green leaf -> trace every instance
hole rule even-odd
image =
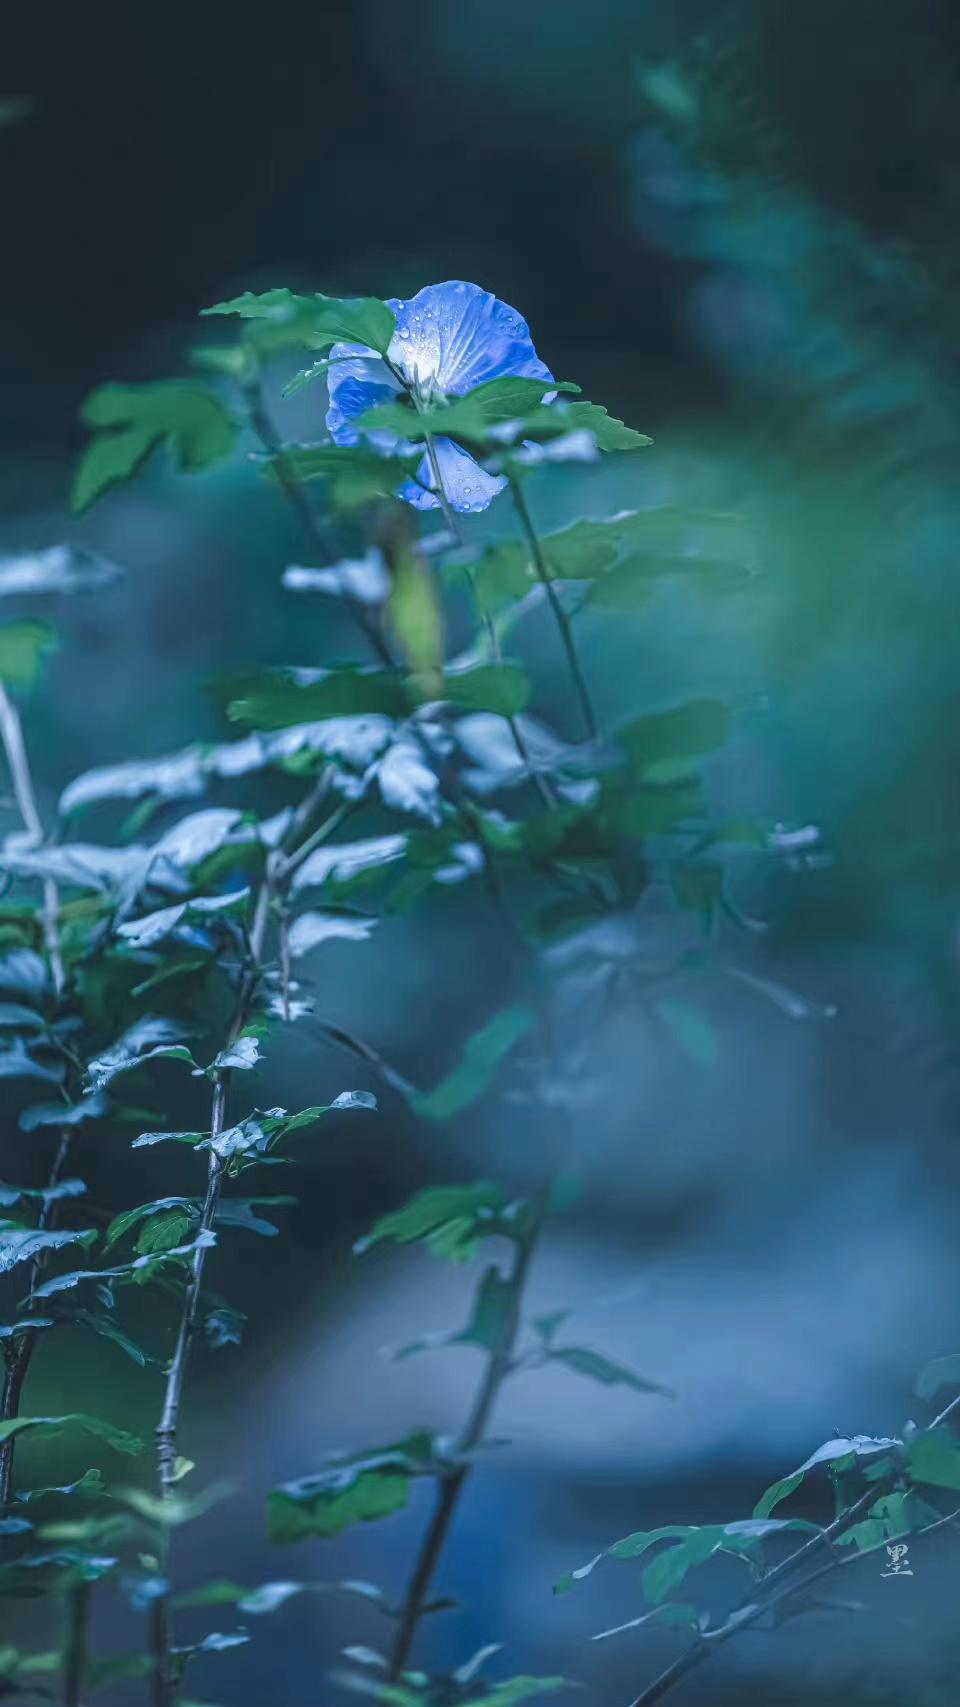
[[[51,1496],[77,1496],[81,1498],[96,1499],[102,1496],[105,1490],[101,1471],[97,1468],[90,1468],[71,1484],[18,1491],[15,1496],[18,1503],[28,1503]]]
[[[627,512],[607,518],[584,518],[559,531],[540,536],[544,557],[553,578],[596,581],[621,564],[639,575],[671,574],[708,530],[709,536],[728,535],[736,518],[688,511],[674,506]],[[508,540],[487,548],[471,573],[481,607],[492,613],[524,597],[538,580],[528,547],[522,540]]]
[[[393,498],[401,485],[416,473],[421,459],[419,452],[409,456],[382,456],[363,446],[345,446],[322,444],[286,447],[283,452],[265,461],[265,470],[270,477],[281,482],[293,478],[301,483],[321,479],[329,482],[328,497],[334,508],[348,511],[361,506]]]
[[[168,381],[142,385],[110,383],[93,392],[84,405],[83,420],[97,432],[81,458],[74,482],[72,504],[75,511],[85,509],[115,483],[133,474],[157,446],[165,442],[177,471],[196,472],[231,453],[238,430],[218,397],[206,388],[189,381]]]
[[[12,1224],[0,1225],[0,1274],[6,1273],[20,1263],[33,1261],[40,1254],[74,1245],[89,1246],[97,1239],[96,1229],[77,1231],[44,1231]]]
[[[237,315],[243,319],[266,320],[290,333],[296,340],[313,349],[322,350],[337,342],[357,343],[383,354],[388,348],[396,327],[395,313],[382,301],[372,297],[338,298],[320,294],[298,295],[285,288],[274,288],[262,293],[244,292],[241,296],[214,305],[201,311],[203,315]]]
[[[431,1436],[419,1432],[396,1444],[365,1454],[359,1454],[332,1462],[331,1467],[319,1474],[280,1486],[270,1494],[268,1504],[270,1539],[284,1544],[312,1537],[332,1537],[358,1522],[375,1521],[405,1507],[413,1476],[437,1473]]]
[[[509,1230],[502,1221],[502,1212],[507,1206],[506,1193],[494,1181],[482,1180],[468,1185],[430,1187],[419,1193],[402,1207],[381,1217],[353,1249],[359,1253],[386,1239],[399,1244],[423,1242],[434,1256],[458,1263],[470,1262],[484,1238]]]
[[[705,699],[690,702],[669,710],[639,717],[616,731],[616,742],[625,750],[636,773],[647,782],[674,782],[680,774],[689,774],[688,763],[722,745],[727,738],[730,719],[729,708],[718,701]]]
[[[443,674],[440,696],[449,703],[466,710],[490,711],[504,717],[516,716],[526,707],[530,694],[530,681],[520,665],[509,662],[492,664],[477,664],[461,669],[448,668]]]
[[[157,1361],[147,1353],[128,1335],[122,1330],[109,1313],[76,1308],[65,1314],[64,1319],[87,1328],[115,1344],[135,1363],[142,1369]]]
[[[463,709],[491,711],[506,716],[517,714],[526,705],[530,690],[529,680],[520,666],[512,663],[471,665],[417,682],[398,670],[355,667],[327,670],[265,672],[234,685],[239,695],[228,705],[228,717],[266,731],[356,714],[375,713],[400,719],[408,716],[414,704],[425,699],[443,699]]]
[[[557,1361],[576,1372],[607,1386],[625,1385],[639,1392],[655,1394],[667,1397],[675,1397],[669,1388],[640,1376],[621,1365],[589,1349],[575,1346],[551,1347],[548,1356],[548,1361]]]
[[[526,415],[538,405],[546,391],[578,391],[578,387],[567,383],[515,377],[504,377],[485,382],[462,397],[452,397],[418,409],[399,400],[374,406],[360,416],[356,424],[361,432],[387,431],[415,442],[422,442],[430,435],[448,437],[483,446],[487,441],[490,428]]]
[[[0,1443],[27,1431],[39,1431],[44,1434],[55,1434],[67,1427],[76,1427],[103,1440],[117,1452],[132,1455],[139,1455],[143,1449],[143,1441],[130,1433],[100,1419],[84,1413],[71,1413],[53,1417],[18,1417],[8,1421],[0,1422]]]
[[[779,1479],[766,1490],[754,1508],[754,1516],[760,1520],[768,1517],[771,1511],[798,1488],[804,1479],[804,1473],[799,1470]]]
[[[515,1004],[502,1010],[466,1041],[461,1062],[428,1093],[414,1093],[410,1100],[416,1112],[429,1119],[444,1120],[458,1113],[481,1095],[491,1081],[499,1065],[535,1024],[534,1010],[524,1004]]]
[[[0,626],[0,682],[11,689],[25,691],[33,687],[45,656],[59,645],[57,631],[49,624],[40,620],[25,620]]]
[[[364,668],[342,668],[333,670],[263,672],[235,686],[240,690],[227,709],[231,720],[253,725],[259,730],[272,730],[360,713],[374,713],[400,718],[411,709],[400,670]]]
[[[484,1272],[477,1289],[469,1323],[457,1337],[458,1342],[477,1346],[491,1353],[502,1353],[507,1346],[516,1308],[515,1289],[511,1280],[501,1274],[497,1267],[491,1266]]]
[[[654,442],[649,436],[626,426],[622,421],[609,415],[605,407],[583,400],[571,402],[561,400],[555,403],[543,404],[518,420],[513,438],[515,443],[530,440],[543,442],[576,431],[589,431],[593,436],[598,450],[602,452],[630,451],[650,446]]]
[[[945,1431],[939,1430],[921,1433],[912,1442],[909,1449],[909,1468],[913,1481],[960,1491],[960,1444]]]

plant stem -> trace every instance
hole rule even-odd
[[[685,1677],[707,1659],[714,1650],[741,1631],[754,1625],[771,1609],[806,1591],[836,1570],[858,1564],[864,1559],[900,1542],[911,1542],[956,1523],[960,1518],[959,1509],[917,1530],[907,1531],[888,1538],[872,1547],[862,1549],[844,1557],[835,1555],[814,1571],[780,1589],[777,1594],[743,1606],[733,1612],[719,1625],[701,1634],[692,1645],[669,1666],[631,1703],[631,1707],[653,1707]]]
[[[520,1323],[523,1294],[542,1226],[546,1197],[542,1191],[531,1205],[530,1223],[515,1247],[513,1261],[507,1280],[510,1291],[509,1307],[498,1345],[487,1354],[485,1367],[467,1419],[455,1447],[461,1461],[439,1480],[436,1504],[411,1573],[389,1659],[388,1680],[395,1684],[406,1669],[419,1625],[427,1609],[432,1584],[459,1500],[472,1468],[469,1457],[483,1441],[503,1384],[513,1370],[513,1356]]]
[[[510,479],[511,496],[521,525],[530,547],[532,560],[538,577],[543,586],[558,628],[579,703],[588,738],[592,740],[597,738],[599,730],[590,694],[580,663],[569,618],[558,596],[554,578],[547,563],[521,488],[516,480]]]
[[[9,768],[15,800],[25,829],[35,846],[43,845],[44,834],[18,712],[4,685],[0,682],[0,736]],[[42,886],[43,894],[42,926],[55,992],[59,998],[63,988],[64,974],[59,925],[59,901],[56,885],[51,878],[44,878]]]
[[[5,1352],[5,1366],[0,1415],[5,1422],[18,1417],[23,1386],[38,1337],[37,1330],[29,1330],[6,1345]],[[11,1498],[13,1466],[16,1443],[15,1435],[0,1443],[0,1511],[8,1504]],[[52,1189],[62,1176],[72,1135],[70,1128],[61,1128],[58,1143],[48,1178],[48,1189]],[[46,1196],[42,1201],[37,1223],[38,1231],[45,1231],[53,1225],[56,1217],[56,1203]],[[29,1265],[29,1294],[26,1310],[29,1315],[35,1308],[32,1294],[43,1265],[42,1252]]]
[[[87,1582],[78,1582],[67,1590],[67,1625],[63,1656],[63,1707],[82,1707],[82,1698],[89,1656],[88,1635],[90,1594],[92,1585]]]
[[[155,1432],[159,1489],[163,1500],[172,1499],[177,1478],[177,1439],[187,1365],[197,1325],[205,1261],[209,1247],[201,1243],[195,1251],[184,1296],[174,1352],[168,1368],[160,1421]],[[170,1526],[163,1524],[160,1569],[165,1588],[152,1602],[153,1707],[174,1707],[178,1679],[170,1645]],[[246,1023],[257,987],[270,908],[274,893],[273,871],[268,859],[267,872],[259,888],[250,935],[249,965],[242,982],[228,1041],[235,1041]],[[219,1209],[225,1165],[212,1146],[209,1153],[206,1191],[200,1217],[198,1238],[212,1229]],[[222,1071],[214,1081],[211,1114],[211,1141],[224,1131],[229,1071]]]
[[[651,1707],[691,1670],[706,1658],[714,1645],[724,1641],[741,1629],[753,1623],[769,1608],[780,1603],[839,1566],[852,1563],[870,1551],[876,1551],[904,1537],[897,1537],[841,1559],[833,1550],[827,1562],[810,1575],[786,1585],[773,1595],[768,1595],[769,1586],[792,1573],[823,1545],[830,1547],[836,1537],[849,1530],[852,1525],[893,1483],[894,1477],[887,1477],[871,1485],[854,1503],[765,1574],[757,1586],[758,1599],[746,1598],[715,1630],[703,1632],[630,1706]],[[960,1410],[960,1398],[958,1394],[921,1433],[933,1433]],[[924,1535],[955,1521],[960,1513],[954,1513],[919,1530],[908,1533],[908,1537]]]
[[[272,459],[283,496],[296,514],[309,537],[325,560],[333,549],[323,525],[306,496],[303,487],[266,409],[259,379],[255,377],[243,387],[251,427]],[[383,665],[392,667],[393,661],[377,623],[366,606],[359,600],[348,598],[345,602]]]
[[[0,736],[10,774],[14,797],[24,829],[34,845],[42,845],[44,835],[19,715],[3,684],[0,682]],[[5,1422],[18,1416],[24,1383],[38,1337],[35,1330],[6,1343],[4,1350],[4,1376],[0,1413]],[[59,926],[59,898],[56,883],[48,878],[43,880],[42,926],[51,976],[58,999],[62,994],[65,980]],[[10,1502],[16,1437],[11,1437],[0,1444],[0,1511]],[[57,1147],[48,1178],[48,1189],[54,1188],[63,1173],[72,1133],[68,1126],[59,1130]],[[44,1197],[38,1216],[38,1232],[49,1229],[56,1220],[56,1203]],[[43,1263],[40,1255],[29,1266],[29,1291],[31,1295]],[[29,1314],[35,1307],[31,1297],[26,1307]]]

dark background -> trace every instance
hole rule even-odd
[[[78,523],[65,512],[80,400],[101,380],[187,373],[200,307],[240,289],[274,284],[404,295],[435,278],[474,278],[522,310],[549,365],[657,440],[650,454],[535,491],[543,520],[661,499],[738,508],[748,521],[757,578],[720,600],[683,590],[583,645],[601,703],[615,704],[618,678],[657,696],[721,691],[743,708],[740,739],[715,770],[717,800],[822,828],[828,864],[743,874],[741,902],[770,925],[764,939],[730,940],[728,962],[811,999],[807,1020],[730,978],[693,983],[721,1044],[714,1068],[683,1061],[635,1006],[583,1035],[610,1095],[590,1127],[584,1198],[543,1255],[534,1304],[583,1308],[583,1337],[678,1388],[672,1407],[550,1376],[516,1387],[499,1418],[513,1451],[494,1454],[465,1500],[442,1579],[464,1606],[427,1636],[430,1659],[459,1664],[481,1640],[505,1641],[504,1669],[581,1676],[597,1700],[627,1700],[676,1647],[653,1630],[590,1647],[589,1635],[639,1610],[630,1567],[609,1565],[567,1601],[551,1601],[550,1581],[632,1527],[747,1515],[757,1493],[834,1432],[896,1432],[919,1364],[956,1347],[957,877],[957,197],[960,190],[960,12],[945,0],[721,4],[551,0],[407,6],[353,3],[309,8],[39,6],[4,16],[3,79],[31,108],[0,134],[2,196],[0,489],[5,550],[79,537],[128,567],[123,589],[59,613],[65,644],[27,726],[47,802],[77,768],[227,732],[210,678],[257,659],[313,660],[310,633],[278,594],[279,569],[304,547],[244,462],[179,483],[161,465]],[[262,1495],[271,1482],[312,1470],[321,1451],[424,1422],[454,1429],[475,1372],[469,1351],[384,1366],[377,1349],[456,1321],[470,1281],[403,1253],[352,1262],[349,1245],[376,1214],[428,1179],[500,1170],[522,1179],[550,1135],[480,1113],[450,1140],[423,1131],[387,1096],[383,1118],[359,1135],[347,1123],[300,1172],[289,1236],[224,1259],[223,1285],[250,1316],[247,1349],[197,1362],[188,1451],[238,1474],[242,1490],[191,1533],[190,1578],[366,1575],[397,1585],[424,1508],[336,1544],[279,1556],[263,1540]],[[945,1702],[950,1695],[956,1562],[925,1552],[912,1584],[860,1581],[867,1614],[731,1644],[694,1700]],[[418,1082],[431,1082],[496,995],[504,976],[481,922],[453,906],[386,927],[366,963],[331,946],[316,974],[328,1016],[356,1026]],[[304,1707],[340,1646],[380,1636],[364,1611],[317,1599],[257,1623],[252,1647],[208,1665],[202,1698]],[[53,1412],[79,1377],[151,1427],[153,1387],[98,1343],[37,1364],[38,1397]],[[273,1054],[258,1100],[295,1107],[356,1081],[356,1069],[310,1035]],[[126,1204],[162,1189],[164,1162],[120,1142],[90,1161],[104,1194]],[[106,1652],[136,1644],[137,1628],[113,1608],[99,1615]],[[291,434],[320,430],[310,393],[288,418]],[[146,1307],[141,1333],[162,1340],[165,1324]]]

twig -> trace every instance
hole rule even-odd
[[[24,827],[34,845],[42,846],[44,834],[18,712],[4,685],[0,682],[0,736],[9,768],[14,795]],[[42,880],[43,903],[41,921],[56,996],[61,994],[64,982],[64,972],[59,924],[59,899],[55,882],[49,877]]]
[[[5,1350],[5,1366],[0,1415],[5,1422],[18,1417],[23,1388],[38,1337],[37,1329],[31,1329],[18,1336]],[[0,1511],[10,1502],[16,1439],[14,1434],[0,1444]],[[59,1133],[58,1144],[48,1177],[47,1187],[48,1193],[56,1186],[63,1174],[72,1135],[70,1128],[62,1127]],[[40,1251],[29,1266],[27,1314],[33,1313],[36,1307],[33,1295],[38,1276],[43,1266],[44,1253]],[[56,1200],[43,1196],[36,1229],[41,1232],[48,1230],[56,1220]]]
[[[705,1658],[713,1645],[726,1640],[738,1630],[755,1622],[763,1612],[805,1588],[840,1565],[848,1564],[901,1538],[886,1540],[875,1548],[865,1549],[843,1559],[832,1550],[826,1563],[798,1582],[788,1583],[772,1596],[767,1593],[769,1586],[796,1571],[812,1553],[849,1530],[859,1517],[875,1503],[893,1479],[888,1477],[873,1484],[854,1503],[765,1574],[758,1585],[759,1600],[745,1599],[716,1630],[703,1632],[630,1706],[650,1707]],[[959,1394],[920,1433],[929,1434],[939,1428],[960,1410]],[[921,1536],[955,1521],[960,1516],[960,1511],[915,1531],[908,1532],[908,1536]]]
[[[67,1592],[67,1625],[63,1656],[63,1707],[81,1707],[89,1656],[88,1636],[90,1595],[92,1584],[81,1581],[71,1585]]]
[[[533,524],[525,498],[518,482],[511,477],[510,488],[514,506],[530,547],[532,559],[537,575],[543,586],[557,625],[581,710],[588,737],[592,740],[597,738],[599,731],[590,693],[580,663],[569,618],[558,596],[554,578],[546,561],[540,541]]]
[[[700,1634],[690,1648],[668,1667],[631,1703],[631,1707],[653,1707],[687,1675],[706,1660],[715,1649],[743,1630],[757,1623],[767,1612],[809,1589],[836,1570],[851,1566],[902,1541],[909,1543],[956,1523],[960,1518],[959,1509],[917,1530],[906,1531],[844,1557],[835,1554],[817,1569],[797,1581],[787,1584],[776,1594],[738,1608],[719,1625]]]
[[[208,1245],[197,1242],[184,1295],[174,1352],[168,1367],[161,1416],[156,1431],[157,1471],[162,1500],[172,1499],[177,1478],[177,1439],[187,1365],[197,1325],[204,1270]],[[170,1529],[163,1525],[161,1571],[165,1587],[152,1603],[153,1707],[174,1707],[178,1678],[170,1643]],[[265,938],[271,907],[278,889],[280,864],[269,855],[266,872],[259,889],[250,933],[248,966],[241,985],[228,1041],[235,1041],[246,1023],[259,982]],[[213,1228],[218,1213],[225,1167],[213,1144],[224,1129],[230,1070],[223,1070],[214,1079],[211,1113],[211,1133],[206,1190],[197,1233],[198,1241]],[[299,830],[308,820],[302,811],[293,820]],[[308,801],[320,800],[323,789],[311,790]]]
[[[9,769],[14,796],[24,829],[35,846],[43,845],[44,835],[19,715],[3,684],[0,682],[0,736]],[[19,1413],[22,1391],[37,1340],[36,1330],[20,1335],[4,1347],[4,1375],[0,1412],[3,1421],[12,1421]],[[57,998],[63,994],[64,972],[59,924],[59,898],[56,883],[50,878],[43,879],[42,925],[50,970]],[[0,1443],[0,1510],[10,1503],[16,1435]],[[66,1126],[59,1129],[57,1146],[48,1177],[48,1191],[53,1189],[63,1172],[73,1131]],[[55,1200],[43,1197],[38,1217],[38,1231],[46,1231],[56,1220]],[[35,1309],[32,1294],[44,1259],[41,1252],[30,1265],[28,1313]]]
[[[469,1456],[483,1441],[502,1386],[514,1368],[513,1353],[519,1328],[522,1299],[543,1221],[545,1205],[543,1192],[531,1205],[530,1223],[515,1248],[514,1259],[506,1283],[509,1288],[509,1304],[498,1345],[487,1354],[486,1365],[467,1420],[457,1442],[456,1453],[460,1460],[454,1469],[440,1478],[435,1509],[422,1541],[407,1588],[389,1660],[388,1679],[395,1684],[406,1668],[419,1624],[428,1609],[431,1586],[463,1487],[471,1471]]]

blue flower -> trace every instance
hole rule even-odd
[[[387,353],[389,362],[421,397],[460,396],[487,381],[506,376],[550,380],[554,377],[536,354],[527,325],[515,310],[475,284],[452,280],[423,288],[410,301],[388,300],[398,323]],[[357,445],[361,437],[354,423],[366,409],[394,399],[403,388],[380,356],[361,345],[340,343],[330,351],[335,364],[328,370],[329,407],[325,421],[335,444]],[[507,482],[501,477],[488,474],[455,442],[442,436],[435,439],[435,450],[446,497],[454,511],[484,510]],[[439,499],[429,489],[434,483],[428,457],[424,456],[416,481],[405,482],[398,495],[419,509],[439,508]],[[413,450],[413,445],[386,431],[365,432],[364,441],[383,454]]]

